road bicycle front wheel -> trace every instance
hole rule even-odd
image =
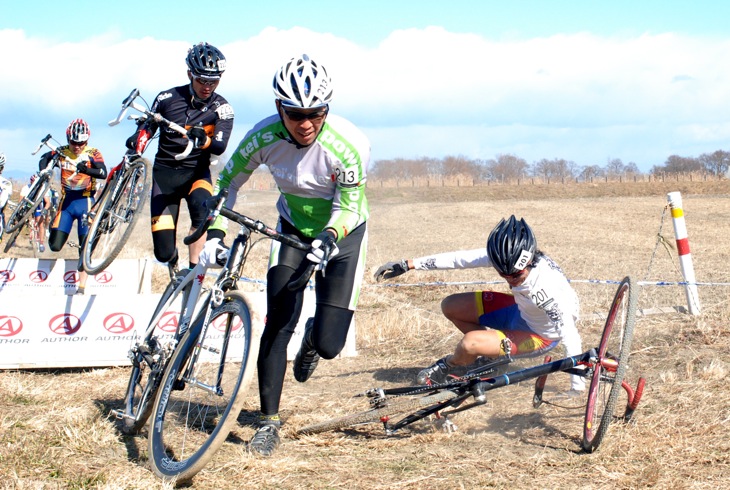
[[[612,420],[616,416],[615,412],[623,381],[627,370],[635,322],[638,292],[631,277],[626,277],[621,282],[610,307],[597,353],[598,354],[589,388],[586,408],[582,446],[585,451],[592,452],[597,449],[604,437]]]
[[[24,226],[20,226],[11,232],[6,236],[6,242],[4,246],[4,251],[6,254],[15,243],[17,238],[21,232]]]
[[[6,228],[6,232],[13,232],[24,224],[28,219],[32,219],[32,213],[40,204],[51,186],[50,177],[46,175],[39,177],[42,181],[24,198],[22,198],[7,222]]]
[[[449,390],[445,390],[418,396],[403,396],[394,398],[387,400],[385,405],[362,412],[347,415],[322,422],[306,426],[298,431],[299,434],[307,435],[360,425],[381,422],[383,418],[392,415],[403,414],[431,406],[437,403],[453,399],[458,395],[454,392]]]
[[[227,292],[222,303],[212,310],[207,328],[203,328],[203,318],[198,319],[183,337],[169,362],[156,398],[149,438],[150,463],[154,472],[165,480],[173,480],[179,483],[188,481],[204,467],[226,438],[236,421],[245,400],[245,393],[254,373],[259,341],[251,338],[252,332],[249,306],[243,296],[236,292]]]
[[[124,410],[119,412],[119,417],[122,421],[122,431],[127,434],[136,434],[143,428],[152,412],[154,400],[158,390],[162,376],[170,356],[166,341],[155,336],[155,328],[164,314],[170,310],[175,302],[182,297],[184,303],[187,292],[184,288],[174,295],[174,284],[170,283],[164,291],[146,330],[146,335],[142,342],[133,346],[130,350],[129,356],[132,362],[132,366],[124,400]],[[178,316],[178,311],[173,313]]]
[[[87,239],[82,245],[82,267],[89,274],[97,274],[107,268],[119,254],[129,238],[140,215],[149,191],[150,181],[148,177],[149,162],[145,159],[139,158],[132,163],[119,177],[122,181],[116,190],[117,182],[110,182],[91,222]]]

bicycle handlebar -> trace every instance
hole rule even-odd
[[[50,133],[43,138],[38,146],[31,154],[36,155],[44,146],[48,147],[52,151],[56,153],[56,157],[54,159],[54,164],[50,168],[48,167],[43,170],[39,170],[36,174],[40,176],[43,173],[50,173],[57,164],[58,166],[58,159],[62,159],[72,163],[74,162],[65,155],[58,151],[58,146]],[[70,178],[73,178],[79,172],[74,171]]]
[[[139,90],[135,87],[122,103],[122,107],[117,117],[108,123],[109,126],[115,126],[121,122],[130,107],[152,119],[156,122],[164,125],[184,136],[188,141],[187,145],[184,151],[174,157],[177,160],[181,160],[187,157],[193,149],[193,141],[188,138],[186,129],[176,123],[165,118],[159,114],[152,112],[144,106],[136,102],[136,98],[140,96]]]
[[[210,210],[207,217],[195,231],[182,240],[186,245],[190,245],[200,239],[219,214],[239,224],[279,242],[292,247],[303,251],[307,251],[311,249],[311,245],[303,242],[293,236],[282,233],[268,226],[259,220],[255,220],[223,206],[228,193],[228,189],[223,189],[219,194],[209,199],[214,205],[207,205]],[[287,285],[288,289],[293,291],[304,287],[315,270],[317,266],[315,262],[310,262],[303,273],[297,278],[293,280]]]

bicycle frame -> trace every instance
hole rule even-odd
[[[372,397],[371,406],[377,408],[384,403],[387,395],[402,395],[425,394],[437,390],[451,390],[458,393],[456,397],[423,409],[407,416],[392,425],[387,417],[382,420],[386,432],[389,436],[402,428],[439,411],[442,418],[486,403],[486,392],[509,385],[551,374],[559,371],[584,377],[591,377],[593,370],[593,366],[597,360],[595,348],[578,355],[568,357],[540,365],[518,370],[492,377],[485,377],[479,373],[488,374],[494,371],[496,367],[512,362],[512,357],[503,357],[477,369],[471,376],[467,373],[464,378],[458,378],[438,385],[406,387],[377,390],[369,390],[364,396]],[[464,401],[472,396],[476,401],[464,406],[460,406]],[[441,411],[452,406],[453,410]],[[582,365],[587,369],[576,369]]]

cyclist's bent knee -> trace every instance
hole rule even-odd
[[[329,305],[317,304],[313,329],[313,345],[321,357],[325,359],[331,359],[337,356],[341,352],[345,345],[349,328],[353,317],[354,311],[344,308],[334,307]]]

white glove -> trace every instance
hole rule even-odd
[[[229,254],[229,248],[225,246],[219,238],[214,238],[207,241],[206,242],[204,247],[199,256],[199,264],[204,267],[209,268],[221,268],[225,263]]]
[[[311,251],[307,254],[306,258],[310,261],[318,265],[317,270],[323,270],[327,265],[328,261],[339,253],[339,249],[335,243],[335,239],[331,233],[324,231],[317,236],[311,245],[312,247]]]

